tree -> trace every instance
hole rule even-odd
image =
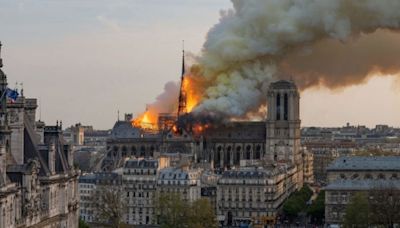
[[[156,201],[156,208],[158,217],[158,221],[159,225],[163,228],[179,228],[183,227],[200,228],[214,228],[218,227],[216,218],[212,207],[208,200],[204,199],[200,199],[195,201],[191,203],[183,200],[178,194],[172,193],[161,193]]]
[[[85,221],[80,218],[79,219],[79,228],[89,228],[89,226]]]
[[[371,215],[371,219],[374,224],[383,225],[386,227],[393,227],[395,223],[400,223],[400,190],[395,188],[392,184],[387,184],[386,186],[382,185],[378,186],[374,188],[369,191],[369,202]]]
[[[343,225],[346,228],[351,228],[355,227],[360,228],[368,227],[370,223],[370,215],[369,217],[370,212],[369,209],[368,194],[364,192],[357,192],[352,198],[349,204],[347,205],[344,218]]]
[[[218,224],[216,218],[213,208],[209,201],[206,199],[199,199],[191,204],[191,212],[190,221],[189,219],[190,226],[188,227],[197,228],[217,228]]]
[[[119,228],[123,226],[122,219],[123,215],[127,209],[127,205],[124,192],[123,192],[121,187],[117,185],[118,186],[99,186],[94,193],[92,197],[92,201],[93,205],[96,210],[98,221],[110,226],[114,228]]]
[[[292,219],[299,215],[299,214],[306,206],[307,201],[309,200],[313,193],[311,189],[306,185],[300,189],[300,190],[293,193],[285,202],[283,206],[283,211],[285,215]]]
[[[156,208],[158,217],[158,221],[159,225],[163,228],[174,228],[187,227],[186,225],[188,221],[190,213],[189,209],[189,205],[183,201],[179,195],[174,193],[161,193],[158,197],[156,204]]]
[[[311,218],[313,222],[319,224],[323,224],[323,220],[325,216],[325,191],[320,191],[317,197],[310,207],[308,208],[307,213]]]

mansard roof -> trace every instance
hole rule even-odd
[[[124,168],[157,168],[158,166],[158,161],[156,160],[138,159],[134,160],[129,160],[125,162]]]
[[[185,180],[192,179],[190,174],[197,170],[187,170],[179,168],[173,167],[168,167],[170,168],[165,168],[160,171],[159,179],[162,180]]]
[[[344,171],[355,170],[388,171],[400,171],[400,156],[373,156],[369,157],[365,156],[353,156],[349,157],[346,156],[337,158],[332,164],[328,166],[327,171]]]
[[[136,128],[132,126],[130,122],[126,121],[117,121],[114,126],[111,133],[111,137],[114,138],[139,138],[141,137],[141,133],[139,128]]]
[[[78,182],[80,183],[105,184],[111,183],[120,184],[122,180],[122,176],[117,173],[109,172],[101,172],[97,173],[91,173],[80,176]]]
[[[250,170],[235,170],[225,171],[222,176],[222,178],[232,178],[238,179],[257,178],[264,178],[270,176],[263,170],[259,170],[254,169]]]

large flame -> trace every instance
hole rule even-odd
[[[186,107],[185,112],[190,113],[198,105],[202,97],[201,86],[202,81],[196,80],[196,77],[190,75],[186,75],[183,79],[182,89],[184,94],[186,95]],[[157,108],[150,105],[148,109],[143,113],[139,115],[139,116],[132,120],[132,126],[144,129],[149,129],[158,130],[158,118],[159,114]],[[178,102],[177,98],[173,110],[173,114],[177,112]]]
[[[183,80],[183,89],[186,94],[186,110],[189,114],[193,109],[193,108],[197,106],[201,99],[201,96],[199,92],[196,88],[196,81],[190,76],[186,76]]]
[[[158,113],[156,113],[152,112],[148,110],[147,111],[143,113],[136,118],[132,120],[132,125],[135,127],[137,127],[145,129],[157,129],[157,125]]]

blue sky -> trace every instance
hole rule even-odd
[[[181,55],[181,39],[185,40],[186,50],[199,54],[208,30],[218,22],[220,9],[230,9],[231,5],[230,0],[78,0],[0,0],[0,39],[3,43],[2,57],[5,65],[3,69],[8,76],[10,85],[14,85],[16,81],[24,83],[25,96],[40,98],[42,118],[48,124],[53,124],[60,119],[67,125],[81,122],[101,129],[111,128],[117,118],[117,111],[137,114],[144,110],[146,103],[151,103],[162,90],[166,82],[179,79]],[[347,121],[357,124],[365,124],[371,126],[378,123],[385,123],[399,126],[400,103],[398,87],[392,76],[380,79],[374,79],[365,85],[357,86],[341,91],[329,91],[322,89],[313,89],[305,92],[302,97],[302,117],[304,125],[344,125]],[[370,106],[381,105],[385,98],[380,118],[377,113],[371,112]],[[378,96],[371,97],[370,88],[385,91]],[[353,102],[354,94],[360,94],[357,100]],[[333,107],[330,103],[341,107]]]

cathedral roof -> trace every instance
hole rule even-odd
[[[127,121],[117,121],[114,126],[111,133],[111,137],[114,138],[139,138],[141,137],[141,133],[139,129],[134,127],[132,127],[131,123]]]

